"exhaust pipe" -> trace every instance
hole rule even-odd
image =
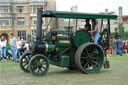
[[[37,7],[37,23],[36,36],[36,40],[37,42],[41,42],[42,40],[42,17],[43,7]]]

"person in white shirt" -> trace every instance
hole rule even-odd
[[[16,51],[16,55],[17,57],[16,56],[17,59],[20,58],[20,51],[22,44],[22,42],[19,36],[17,39],[16,46],[17,50]]]
[[[22,45],[20,51],[22,56],[24,52],[25,52],[26,48],[25,44],[26,46],[26,44],[24,40],[22,39],[21,38]]]
[[[7,41],[4,36],[1,36],[0,44],[1,54],[1,58],[5,60],[6,60],[6,47]]]

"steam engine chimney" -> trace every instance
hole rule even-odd
[[[119,14],[119,22],[122,23],[123,11],[122,7],[121,6],[118,8]]]
[[[36,31],[37,37],[37,42],[41,42],[42,41],[42,37],[41,39],[42,35],[42,16],[43,10],[42,12],[43,8],[44,7],[37,7],[37,27]]]
[[[108,9],[105,9],[105,13],[107,14],[108,13]]]
[[[78,12],[78,6],[76,5],[77,6],[72,6],[71,8],[71,12]]]

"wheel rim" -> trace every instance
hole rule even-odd
[[[30,59],[32,56],[30,53],[26,53],[21,57],[20,61],[20,65],[21,69],[25,72],[29,72],[28,64]]]
[[[95,72],[99,70],[99,69],[102,65],[103,57],[102,56],[104,55],[101,55],[102,51],[98,48],[96,47],[98,46],[92,45],[88,46],[83,50],[83,51],[81,55],[81,66],[83,67],[85,71],[90,72]]]
[[[49,68],[49,63],[47,58],[41,55],[37,55],[33,57],[32,60],[30,60],[29,66],[30,70],[34,76],[42,76],[46,74]]]
[[[98,72],[101,68],[103,64],[104,60],[104,55],[102,50],[100,46],[99,48],[99,45],[95,44],[89,44],[91,43],[87,44],[86,44],[79,47],[77,52],[76,53],[76,57],[75,55],[76,59],[76,63],[79,69],[85,73],[87,73]]]

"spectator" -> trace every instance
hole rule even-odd
[[[117,42],[115,38],[113,36],[112,39],[112,43],[111,41],[112,50],[112,54],[115,55],[116,55],[117,46]]]
[[[21,54],[22,55],[26,49],[26,44],[24,40],[22,39],[21,38],[22,45],[20,50]]]
[[[123,42],[123,52],[127,54],[127,43],[125,42]]]
[[[121,57],[123,54],[123,39],[122,41],[120,37],[118,37],[117,45],[118,49],[118,52]]]
[[[22,46],[22,42],[19,36],[17,39],[16,46],[17,50],[16,48],[16,57],[17,59],[20,58],[20,54],[21,56],[20,51],[20,50]]]
[[[16,50],[16,38],[15,38],[13,33],[11,33],[10,36],[10,43],[11,49],[13,60],[14,61],[16,61],[16,52],[15,54]]]
[[[21,39],[22,45],[22,49],[25,45],[25,43],[24,39]]]
[[[127,50],[128,52],[128,40],[126,40]]]
[[[7,41],[5,37],[3,36],[1,36],[0,44],[1,54],[1,60],[6,61],[6,47]]]

